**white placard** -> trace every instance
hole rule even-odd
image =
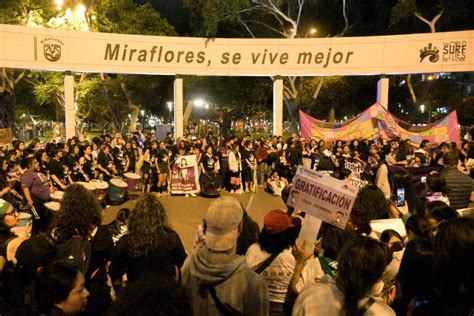
[[[358,192],[358,188],[344,181],[338,180],[328,175],[322,174],[299,165],[292,183],[292,188],[287,203],[290,206],[298,209],[319,218],[323,221],[343,229],[347,223],[353,205]]]

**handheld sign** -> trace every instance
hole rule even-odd
[[[287,203],[288,205],[301,210],[334,226],[344,229],[346,225],[356,197],[358,192],[358,188],[344,181],[338,180],[330,176],[324,175],[299,165],[296,173]]]

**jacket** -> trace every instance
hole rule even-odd
[[[182,283],[188,296],[192,302],[194,315],[221,315],[210,293],[209,288],[214,287],[218,299],[225,305],[231,306],[235,310],[241,313],[241,315],[251,315],[255,316],[268,315],[269,309],[269,295],[267,286],[263,277],[250,270],[246,263],[245,257],[234,254],[219,253],[209,250],[202,242],[185,261],[182,271]]]
[[[230,150],[228,159],[229,169],[232,172],[238,172],[242,170],[241,160],[241,156],[240,153],[232,151],[231,152]]]
[[[471,178],[467,175],[459,171],[456,166],[444,166],[441,175],[445,178],[448,189],[447,195],[449,199],[451,207],[455,209],[460,209],[468,207],[470,200],[471,192],[473,188],[473,182]]]

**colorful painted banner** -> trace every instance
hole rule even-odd
[[[460,142],[460,136],[456,111],[451,112],[448,116],[434,123],[423,126],[414,126],[396,117],[379,104],[374,104],[356,117],[345,123],[329,123],[313,118],[300,110],[300,122],[302,135],[306,140],[315,139],[322,139],[330,141],[342,140],[343,141],[350,141],[356,139],[372,139],[380,137],[384,140],[390,140],[399,138],[404,139],[410,139],[412,142],[420,144],[422,140],[427,140],[435,144],[443,142],[456,142],[459,146]]]
[[[191,155],[187,156],[178,157],[171,167],[171,194],[190,194],[199,192],[199,182],[198,167],[195,155]]]

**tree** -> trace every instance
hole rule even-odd
[[[197,1],[187,0],[186,5],[193,10],[194,20],[203,20],[199,24],[198,35],[211,36],[218,34],[218,28],[221,23],[238,23],[246,32],[252,38],[263,37],[281,37],[290,39],[300,37],[306,37],[309,33],[305,30],[308,26],[310,11],[306,9],[308,5],[317,5],[320,1],[310,0],[292,0],[288,1],[276,0],[255,0],[249,1],[243,0],[225,1],[213,0],[215,1],[201,0]],[[284,80],[284,102],[290,118],[292,132],[297,132],[299,118],[297,110],[299,106],[298,100],[304,81],[301,77],[287,76]],[[344,24],[336,36],[343,36],[349,29],[346,0],[341,0],[340,5]],[[318,83],[310,94],[314,98],[311,102],[313,105],[324,82],[324,76],[316,79]]]
[[[229,129],[232,121],[244,119],[252,116],[258,113],[268,111],[271,106],[271,95],[272,83],[268,78],[250,77],[243,78],[233,77],[186,77],[186,88],[185,99],[192,100],[198,97],[204,99],[208,106],[208,115],[216,121],[219,125],[223,135],[227,135]]]
[[[5,24],[15,24],[27,26],[28,25],[41,24],[50,17],[55,12],[51,2],[47,0],[40,0],[36,1],[30,0],[16,0],[14,1],[0,1],[0,23]],[[1,68],[0,104],[4,105],[0,108],[0,128],[14,127],[15,120],[16,92],[17,86],[24,78],[27,73],[26,70],[16,70]]]
[[[125,34],[157,35],[162,36],[176,35],[172,26],[165,21],[155,9],[149,4],[138,5],[131,0],[108,0],[99,2],[91,1],[86,11],[86,15],[90,31],[111,32]],[[122,131],[125,118],[120,108],[123,104],[119,104],[125,101],[131,116],[131,120],[128,131],[132,132],[136,131],[138,114],[143,106],[140,102],[144,99],[137,97],[145,91],[148,84],[142,85],[136,85],[135,88],[140,89],[142,93],[134,93],[127,85],[133,81],[140,81],[139,76],[126,75],[109,76],[104,74],[100,74],[102,93],[111,114],[113,121],[116,130]],[[112,98],[110,88],[106,84],[111,84],[120,87],[123,98]],[[151,79],[148,75],[146,78]]]

